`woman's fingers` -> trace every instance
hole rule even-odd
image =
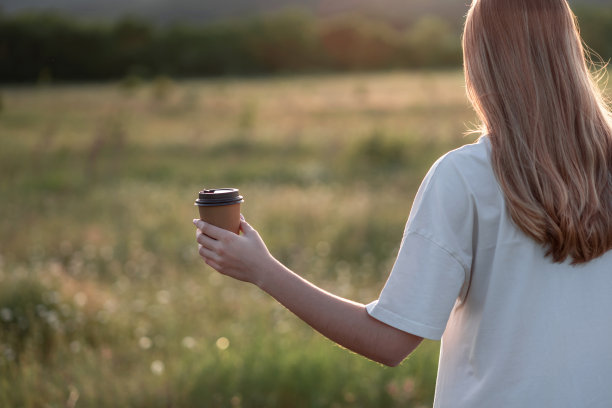
[[[245,235],[252,232],[253,230],[253,229],[243,218],[240,223],[240,229]]]
[[[198,252],[200,256],[206,260],[211,260],[217,262],[219,262],[219,256],[213,251],[207,248],[202,245],[199,245],[199,247]]]
[[[220,265],[217,264],[217,263],[210,259],[206,258],[207,259],[204,259],[207,265],[211,266],[214,269],[220,272],[221,272],[222,269]]]
[[[213,268],[218,271],[221,271],[222,267],[218,264],[218,256],[213,252],[207,249],[201,245],[199,245],[199,249],[198,251],[200,256],[202,257],[206,264],[207,264]]]
[[[227,240],[222,240],[227,233],[230,237],[234,237],[235,234],[199,220],[194,220],[193,223],[197,226],[196,235],[196,240],[199,245],[198,252],[207,264],[222,273],[223,265],[227,264],[228,260],[226,256],[227,252],[224,248],[227,244]]]
[[[220,240],[227,234],[232,234],[231,232],[215,226],[209,223],[205,223],[205,222],[199,219],[194,219],[193,222],[196,227],[202,231],[202,233],[216,240]]]
[[[196,235],[196,241],[200,244],[208,249],[213,250],[217,250],[220,244],[218,240],[216,240],[207,235],[200,230],[198,229],[199,232]]]

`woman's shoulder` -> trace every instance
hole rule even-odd
[[[454,178],[459,177],[469,184],[473,184],[469,181],[481,181],[485,179],[490,182],[492,177],[494,178],[491,161],[491,145],[488,136],[482,136],[473,143],[467,144],[450,151],[440,157],[432,167],[432,171],[446,177]]]
[[[440,157],[439,161],[449,162],[456,165],[461,165],[465,166],[486,164],[490,165],[491,161],[491,144],[488,136],[482,136],[472,143],[468,143],[450,151]]]

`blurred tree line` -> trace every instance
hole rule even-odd
[[[181,24],[158,26],[146,21],[129,17],[113,22],[87,22],[55,14],[24,14],[12,16],[0,15],[0,83],[60,80],[98,80],[131,77],[150,77],[158,75],[186,77],[342,70],[361,70],[407,68],[433,68],[457,66],[461,64],[460,28],[454,23],[435,16],[424,16],[409,26],[398,27],[381,20],[359,15],[351,15],[322,19],[300,9],[290,9],[275,14],[220,22],[201,26]],[[606,60],[612,58],[612,7],[577,10],[583,36],[587,43]]]

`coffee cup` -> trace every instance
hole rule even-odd
[[[243,197],[239,194],[239,190],[234,188],[220,188],[218,189],[204,189],[200,191],[194,205],[198,207],[201,220],[216,226],[238,234],[240,226],[240,204],[244,202]]]

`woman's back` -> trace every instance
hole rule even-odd
[[[485,136],[479,142],[450,153],[438,163],[426,181],[430,186],[421,198],[430,211],[427,195],[434,195],[444,208],[431,209],[437,211],[456,212],[445,221],[458,224],[452,227],[456,231],[473,231],[473,238],[449,235],[444,225],[439,232],[425,225],[431,232],[431,237],[461,258],[463,263],[470,263],[462,283],[459,297],[451,313],[443,335],[435,406],[470,407],[489,407],[500,406],[609,407],[612,400],[612,351],[609,340],[612,336],[612,251],[585,264],[554,263],[543,247],[518,229],[507,212],[503,195],[492,170],[490,141]],[[465,197],[449,196],[445,198],[436,189],[456,192],[458,183],[466,193]],[[419,217],[419,203],[414,204],[415,217]],[[413,222],[412,229],[422,228]],[[472,257],[462,257],[471,252]]]

